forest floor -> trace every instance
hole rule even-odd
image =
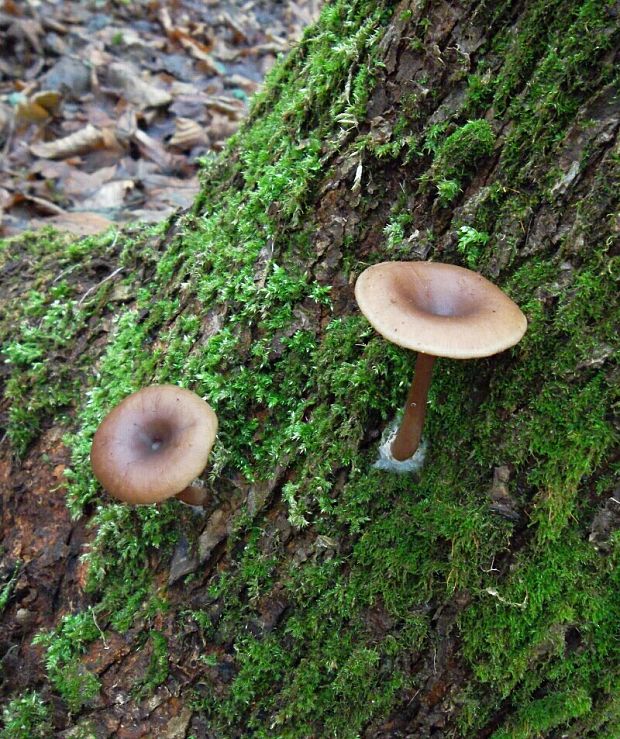
[[[0,172],[0,236],[8,236],[47,224],[80,235],[98,233],[114,222],[142,221],[155,222],[192,203],[199,189],[197,172],[200,160],[222,149],[223,141],[235,132],[248,111],[248,102],[277,58],[299,39],[305,26],[318,16],[319,0],[272,2],[268,0],[185,0],[145,2],[141,0],[72,2],[53,0],[4,1],[0,10]]]

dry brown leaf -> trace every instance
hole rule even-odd
[[[113,91],[121,95],[129,102],[142,108],[166,106],[172,99],[168,92],[142,79],[139,74],[132,66],[122,63],[115,63],[109,67],[107,79],[109,85],[121,89]]]
[[[237,130],[239,123],[231,121],[228,116],[217,113],[212,113],[212,119],[207,129],[211,141],[220,142],[230,136]],[[213,146],[218,150],[222,148],[221,144],[217,143]]]
[[[134,188],[134,182],[130,179],[125,179],[105,183],[97,191],[94,195],[86,199],[81,202],[81,207],[89,211],[115,210],[121,207],[128,192]]]
[[[43,53],[39,38],[44,33],[43,29],[38,21],[34,19],[20,18],[16,18],[6,32],[7,36],[15,38],[23,38],[27,40],[38,55]]]
[[[135,111],[131,109],[128,109],[119,117],[116,126],[116,135],[119,141],[126,145],[127,145],[136,132],[137,130],[137,117]]]
[[[1,226],[4,215],[5,210],[9,210],[12,205],[14,200],[13,194],[9,190],[0,187],[0,224]]]
[[[20,193],[20,195],[23,199],[33,203],[43,212],[58,215],[63,215],[66,211],[59,206],[45,198],[39,197],[29,193]]]
[[[39,159],[32,163],[29,169],[30,174],[39,174],[44,180],[50,180],[68,176],[73,168],[64,161],[58,161]]]
[[[168,10],[165,6],[159,9],[158,18],[166,34],[169,34],[173,29],[173,24]]]
[[[193,203],[198,189],[198,182],[192,187],[187,185],[181,188],[177,187],[161,188],[152,190],[149,194],[151,202],[161,203],[174,208],[187,208]]]
[[[222,21],[232,29],[235,35],[234,41],[236,44],[245,43],[249,40],[245,30],[228,12],[224,11],[220,15],[220,20]]]
[[[245,110],[245,106],[243,102],[232,97],[226,96],[207,96],[205,99],[205,103],[208,108],[215,110],[221,113],[225,113],[228,117],[238,121],[244,116]]]
[[[260,86],[260,84],[251,79],[240,74],[232,74],[228,79],[229,84],[236,87],[240,88],[249,94],[253,94]]]
[[[7,130],[10,128],[13,118],[13,112],[10,106],[4,104],[0,102],[0,140],[2,139],[5,132]]]
[[[204,146],[208,145],[208,137],[203,127],[191,119],[180,117],[175,120],[175,132],[169,142],[172,145],[184,150],[190,150],[196,146]]]
[[[156,163],[162,170],[170,170],[174,168],[178,158],[174,156],[165,150],[161,143],[144,132],[138,129],[133,136],[133,140],[137,145],[142,155]]]
[[[69,29],[65,25],[51,17],[43,17],[41,21],[43,25],[46,29],[51,30],[59,34],[65,35],[69,33]]]
[[[211,47],[204,44],[192,37],[190,33],[183,29],[174,26],[167,8],[164,7],[160,9],[158,16],[161,24],[170,40],[178,43],[196,59],[202,62],[204,67],[204,71],[214,75],[218,75],[222,74],[222,70],[210,53]]]
[[[42,107],[52,115],[56,114],[59,110],[62,102],[62,96],[59,92],[51,90],[43,90],[36,93],[31,97],[31,101],[35,104]]]
[[[116,165],[103,167],[92,173],[87,173],[73,167],[68,167],[59,186],[62,190],[63,194],[73,197],[82,197],[94,192],[103,185],[115,176],[117,169]]]
[[[51,225],[61,231],[67,231],[77,236],[83,236],[94,235],[103,232],[113,225],[113,222],[97,213],[85,212],[69,212],[46,219],[32,219],[29,225],[33,228],[38,228]]]
[[[30,100],[24,100],[17,105],[16,112],[16,118],[19,123],[36,124],[40,125],[49,121],[51,117],[49,111],[37,103]]]
[[[159,223],[178,210],[178,208],[173,206],[160,206],[154,209],[132,209],[131,214],[131,221],[139,221],[143,223]]]
[[[186,51],[188,51],[193,57],[201,62],[204,70],[214,75],[218,75],[222,74],[222,69],[213,58],[204,45],[197,41],[187,34],[179,31],[176,35],[176,38]]]
[[[63,159],[78,154],[90,151],[104,145],[104,136],[102,131],[89,124],[86,127],[74,133],[62,138],[51,142],[43,143],[35,143],[30,146],[30,151],[36,156],[49,159]]]
[[[120,151],[122,148],[115,134],[115,131],[110,128],[102,128],[101,131],[103,142],[103,148],[110,149],[117,149]]]
[[[41,91],[21,101],[17,106],[16,111],[16,118],[19,123],[32,123],[41,125],[49,121],[51,117],[57,113],[62,102],[62,95],[54,91]]]

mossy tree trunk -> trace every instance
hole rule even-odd
[[[274,70],[246,125],[222,157],[205,163],[204,188],[193,210],[155,228],[136,228],[74,243],[48,232],[5,243],[0,252],[0,332],[4,345],[1,457],[3,540],[0,639],[6,736],[278,736],[613,737],[620,733],[620,678],[617,460],[616,365],[618,242],[618,3],[604,0],[442,1],[381,2],[333,0],[296,49]],[[529,332],[515,349],[482,361],[437,361],[426,422],[427,457],[419,479],[372,469],[380,436],[405,398],[413,365],[412,354],[385,343],[359,314],[352,295],[355,278],[369,263],[427,258],[475,268],[504,289],[528,315]],[[90,439],[102,416],[127,393],[152,382],[179,383],[206,397],[219,414],[220,433],[205,480],[213,495],[203,518],[177,503],[134,509],[111,503],[98,488],[87,465]]]

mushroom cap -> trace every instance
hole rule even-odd
[[[377,331],[388,340],[403,347],[436,356],[462,359],[490,356],[516,344],[526,331],[527,321],[519,307],[498,288],[479,274],[461,267],[447,264],[419,262],[386,262],[369,267],[358,277],[355,288],[356,299],[362,312]]]
[[[132,504],[146,504],[159,502],[180,492],[205,468],[217,432],[218,422],[216,414],[204,400],[191,391],[172,385],[152,385],[127,397],[106,416],[94,435],[90,458],[94,474],[105,489],[116,498]]]

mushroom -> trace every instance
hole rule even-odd
[[[479,274],[458,266],[428,262],[385,262],[367,268],[356,280],[355,295],[360,309],[378,333],[395,344],[418,352],[413,381],[409,391],[401,424],[388,450],[394,460],[400,463],[413,457],[419,446],[426,410],[428,393],[435,357],[462,359],[490,356],[511,347],[521,339],[527,327],[526,318],[516,304],[498,288]]]
[[[105,417],[94,435],[90,456],[92,468],[96,478],[111,495],[123,501],[134,504],[156,503],[173,496],[191,505],[202,505],[205,499],[204,490],[190,484],[205,468],[217,432],[218,422],[216,414],[206,402],[193,392],[173,385],[152,385],[128,396]]]

